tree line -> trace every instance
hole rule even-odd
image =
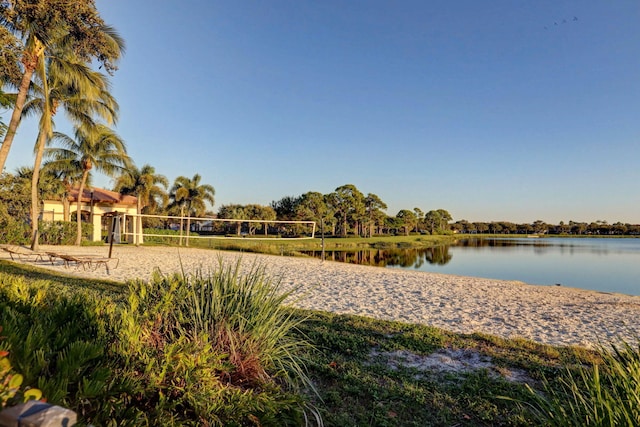
[[[640,224],[633,224],[618,222],[611,224],[603,220],[598,220],[590,222],[579,222],[571,220],[568,222],[560,221],[559,224],[549,224],[539,219],[531,224],[527,223],[518,224],[504,221],[492,222],[470,222],[463,220],[450,224],[451,229],[455,232],[472,234],[479,233],[484,234],[488,233],[493,234],[524,234],[528,235],[532,234],[577,235],[640,235]]]
[[[330,193],[308,192],[296,197],[288,196],[270,203],[276,214],[278,220],[309,220],[314,221],[324,230],[332,235],[345,237],[349,235],[364,237],[371,237],[375,235],[409,234],[413,232],[435,234],[450,232],[447,225],[452,218],[448,211],[443,209],[431,210],[425,213],[419,208],[401,210],[394,216],[386,215],[387,204],[377,195],[372,193],[364,194],[354,184],[347,184],[339,187]]]
[[[213,211],[215,190],[213,186],[201,182],[201,176],[197,174],[190,178],[179,175],[170,186],[167,178],[148,164],[139,169],[131,162],[116,178],[113,191],[137,197],[138,211],[146,215],[219,218],[238,220],[216,225],[213,231],[222,234],[267,233],[269,221],[314,221],[324,234],[334,236],[357,236],[365,238],[375,236],[421,234],[448,234],[595,235],[599,236],[618,235],[640,235],[640,225],[615,223],[599,220],[588,223],[572,221],[549,224],[541,220],[530,223],[516,223],[505,221],[483,222],[455,221],[446,209],[435,209],[424,212],[421,208],[402,209],[395,215],[386,214],[387,205],[378,195],[371,193],[365,194],[352,184],[343,185],[328,194],[310,191],[298,196],[286,196],[267,205],[253,204],[226,204]],[[0,182],[0,199],[4,205],[0,217],[8,213],[11,217],[28,219],[32,214],[25,202],[32,176],[32,169],[24,167],[18,169],[15,175],[5,174]],[[57,162],[45,162],[39,183],[38,199],[62,200],[65,220],[70,218],[68,196],[72,188],[83,175],[81,168],[75,172],[76,181],[56,167]],[[139,219],[143,228],[169,228],[175,220],[150,216]],[[279,232],[286,234],[305,233],[296,225],[280,226]],[[91,172],[86,180],[91,183]],[[187,219],[186,228],[191,228]],[[62,173],[66,179],[59,179]]]

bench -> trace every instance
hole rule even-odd
[[[92,255],[75,255],[52,252],[47,252],[48,257],[49,256],[52,263],[55,258],[61,259],[65,267],[70,267],[71,263],[75,263],[76,268],[82,267],[85,271],[87,268],[95,270],[102,265],[105,267],[107,274],[110,274],[110,262],[114,261],[115,265],[111,267],[116,269],[119,263],[119,258],[111,258]]]
[[[8,253],[13,261],[20,260],[24,260],[36,262],[39,261],[45,261],[44,257],[48,254],[47,253],[33,250],[29,248],[23,246],[13,245],[4,245],[1,249]]]

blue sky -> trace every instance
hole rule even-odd
[[[411,1],[195,0],[179,3],[162,0],[96,0],[105,21],[116,27],[127,43],[127,51],[111,83],[122,113],[117,128],[137,165],[150,164],[170,180],[198,173],[216,189],[216,205],[262,203],[311,191],[327,193],[344,184],[355,184],[364,193],[375,193],[390,206],[386,213],[394,215],[401,209],[447,209],[456,220],[532,222],[539,219],[549,222],[605,220],[640,223],[640,3],[636,0]],[[7,163],[7,171],[30,162],[35,135],[26,121],[18,134]],[[94,183],[110,187],[112,182],[99,176]]]

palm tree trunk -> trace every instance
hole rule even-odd
[[[187,223],[186,237],[185,242],[185,246],[189,246],[189,241],[190,225],[191,216],[190,218],[190,212],[188,212]]]
[[[143,234],[144,233],[143,228],[143,221],[141,216],[138,216],[139,225],[138,229],[139,235],[138,243],[139,245],[143,243],[144,243],[144,239]]]
[[[137,231],[135,239],[137,245],[141,244],[140,239],[141,241],[142,233],[142,217],[140,216],[142,209],[141,204],[142,206],[141,200],[139,194],[137,197],[137,212],[138,216],[136,217],[137,227]]]
[[[66,193],[63,196],[62,205],[63,203],[63,221],[65,222],[69,222],[70,220],[70,203],[68,199],[68,193],[64,192]]]
[[[0,172],[2,172],[18,127],[20,123],[22,113],[26,100],[27,94],[35,68],[36,68],[37,59],[34,61],[25,61],[25,71],[23,75],[13,112],[4,139],[0,148]]]
[[[14,138],[21,120],[22,113],[26,100],[31,80],[39,61],[44,53],[44,45],[34,36],[32,48],[24,52],[21,60],[24,67],[24,73],[19,88],[11,118],[4,139],[0,148],[0,173],[2,173]]]
[[[181,208],[180,227],[180,233],[179,246],[182,246],[183,237],[184,225],[184,205],[182,205]]]
[[[41,131],[38,135],[36,146],[36,155],[34,163],[33,173],[31,183],[31,200],[32,204],[31,211],[31,246],[32,250],[38,250],[39,243],[38,222],[39,205],[38,186],[40,170],[40,166],[42,161],[46,139],[46,133]]]
[[[80,185],[78,192],[77,205],[77,217],[76,215],[77,223],[77,235],[75,245],[80,247],[82,236],[82,226],[81,205],[81,201],[84,189],[88,174],[88,170],[85,170],[83,173]]]
[[[189,240],[191,217],[191,205],[190,201],[188,202],[187,203],[187,226],[185,242],[185,246],[189,246]]]

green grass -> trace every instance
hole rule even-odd
[[[510,340],[484,334],[457,334],[433,327],[282,307],[275,279],[264,276],[259,268],[246,278],[239,278],[235,266],[222,266],[215,277],[196,275],[186,282],[178,276],[158,276],[148,283],[134,282],[127,284],[74,278],[14,263],[0,262],[0,324],[7,339],[0,346],[19,358],[11,361],[28,385],[39,387],[51,402],[71,407],[84,419],[104,426],[110,418],[122,425],[160,424],[165,425],[202,425],[203,419],[213,420],[212,425],[302,425],[304,407],[312,426],[319,413],[327,426],[454,426],[614,425],[594,421],[585,407],[612,408],[621,401],[631,410],[608,416],[610,420],[637,416],[638,405],[628,397],[638,395],[638,349],[624,347],[614,354],[577,347],[551,347],[522,339]],[[470,356],[484,363],[480,367],[453,372],[418,364],[437,354]],[[263,305],[251,303],[251,292],[262,293]],[[254,287],[256,281],[268,286]],[[203,292],[214,287],[215,293]]]
[[[126,288],[124,284],[116,281],[104,280],[89,280],[71,275],[68,275],[26,264],[19,264],[7,261],[0,260],[0,282],[4,275],[19,277],[28,282],[32,283],[40,281],[46,282],[51,289],[60,294],[68,296],[79,294],[85,295],[88,299],[100,299],[107,298],[119,303],[124,297],[124,291]]]
[[[318,382],[317,386],[323,401],[321,407],[325,425],[338,426],[395,426],[456,425],[463,426],[538,425],[528,413],[514,402],[531,401],[532,397],[525,382],[510,381],[502,374],[518,371],[536,388],[544,376],[556,371],[567,363],[587,363],[595,358],[593,354],[581,348],[559,348],[538,344],[524,340],[508,340],[480,334],[462,335],[427,326],[381,321],[362,317],[310,312],[302,330],[320,351],[314,356],[309,375]],[[491,367],[457,373],[398,366],[392,355],[401,352],[416,358],[425,357],[442,350],[459,350],[491,361]]]

